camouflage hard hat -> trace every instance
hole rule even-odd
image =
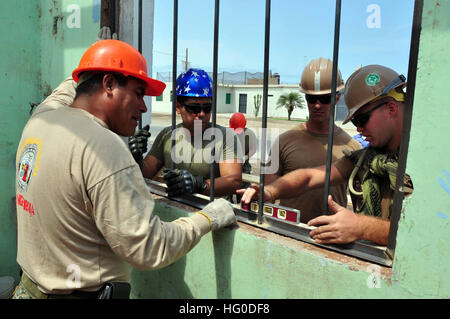
[[[393,89],[406,87],[406,78],[389,68],[379,65],[368,65],[357,70],[350,76],[346,83],[344,92],[345,102],[348,109],[348,114],[343,124],[349,122],[354,115],[356,111],[368,103],[388,95],[392,96],[398,101],[404,101],[404,93],[399,93]]]
[[[309,62],[309,64],[303,69],[302,76],[300,84],[299,82],[300,91],[306,94],[315,95],[331,94],[332,82],[332,76],[333,62],[329,59],[320,57]],[[336,85],[336,91],[338,92],[344,88],[344,82],[341,75],[340,71],[338,70]]]

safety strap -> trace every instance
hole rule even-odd
[[[389,220],[390,216],[390,208],[391,200],[393,192],[391,188],[390,189],[390,184],[388,180],[384,179],[382,184],[381,187],[382,196],[381,203],[381,218],[384,220]]]

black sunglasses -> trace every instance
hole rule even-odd
[[[375,106],[368,111],[357,115],[352,118],[351,121],[356,127],[364,127],[369,120],[373,111],[388,103],[388,102],[385,101]]]
[[[202,111],[202,109],[205,114],[209,114],[210,113],[212,108],[212,104],[211,103],[207,103],[203,104],[194,103],[192,104],[183,104],[186,110],[191,113],[195,114],[199,114]]]
[[[305,98],[308,103],[316,103],[317,100],[319,100],[321,104],[330,104],[331,100],[331,94],[317,95],[315,95],[305,94]]]

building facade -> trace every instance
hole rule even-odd
[[[247,115],[256,117],[256,112],[258,95],[260,95],[260,105],[257,117],[262,117],[262,107],[263,85],[257,84],[242,84],[238,85],[224,84],[218,84],[217,89],[217,113],[231,113],[240,112]],[[287,118],[288,114],[286,108],[277,108],[277,101],[282,94],[287,94],[291,92],[299,93],[304,101],[304,94],[300,92],[297,84],[275,84],[269,85],[268,94],[268,117],[283,118]],[[172,109],[172,82],[166,82],[166,88],[161,96],[151,98],[152,112],[163,113],[170,114]],[[303,108],[295,108],[291,117],[293,119],[306,119],[308,115],[306,100]]]

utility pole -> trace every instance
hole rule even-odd
[[[185,71],[189,70],[188,69],[188,48],[186,48],[186,54],[185,67]]]

